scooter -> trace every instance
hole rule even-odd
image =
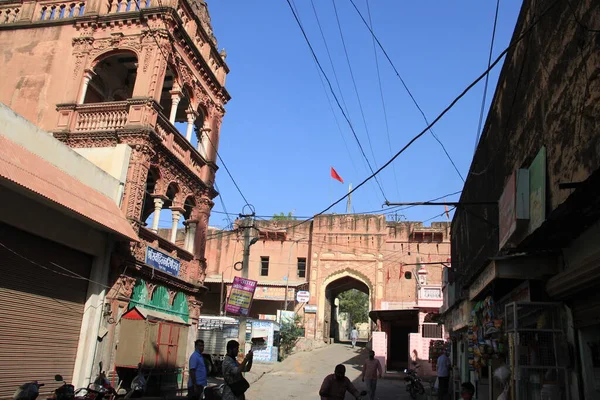
[[[420,379],[417,375],[416,371],[419,367],[415,365],[415,369],[404,369],[405,378],[403,379],[407,382],[406,389],[409,393],[412,399],[417,399],[417,394],[422,395],[425,393],[425,389]]]
[[[22,385],[18,388],[13,396],[13,400],[35,400],[39,395],[39,388],[45,385],[36,381],[32,381],[34,382],[29,382]]]

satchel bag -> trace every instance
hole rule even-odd
[[[250,385],[248,381],[243,377],[241,377],[241,379],[229,384],[228,385],[235,396],[238,397],[242,395],[249,389]]]

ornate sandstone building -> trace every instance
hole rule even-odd
[[[104,361],[104,368],[126,380],[136,357],[144,362],[148,368],[171,370],[181,366],[181,355],[188,353],[196,331],[206,266],[205,247],[208,220],[216,192],[213,187],[217,167],[215,161],[224,106],[230,97],[224,86],[228,70],[224,51],[219,52],[204,0],[81,0],[76,2],[23,0],[5,1],[0,2],[0,63],[2,71],[0,101],[78,152],[121,182],[120,208],[139,236],[139,242],[121,242],[113,248],[110,272],[106,271],[107,287],[103,311],[96,324],[100,329],[93,362]],[[124,314],[129,315],[135,307],[135,319],[160,323],[155,352],[150,358],[141,343],[151,340],[117,323]],[[98,370],[84,367],[75,374],[77,385],[85,384]],[[160,216],[168,218],[172,228],[168,239],[158,236]],[[176,243],[176,232],[184,224],[186,233],[183,244]],[[122,354],[127,346],[134,354]],[[96,339],[88,337],[92,347]]]

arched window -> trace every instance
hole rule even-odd
[[[144,305],[148,303],[148,291],[146,283],[143,279],[138,279],[133,289],[132,293],[131,300],[128,307],[130,309],[138,305]]]
[[[169,294],[166,288],[162,286],[157,286],[154,291],[151,299],[149,304],[150,308],[154,308],[160,311],[168,311],[170,307],[169,306]]]
[[[187,322],[189,317],[189,311],[188,304],[186,296],[182,293],[177,293],[173,301],[172,309],[175,314],[183,319]]]

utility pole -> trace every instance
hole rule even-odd
[[[247,215],[240,215],[240,217],[244,218],[243,226],[244,232],[244,239],[243,262],[241,273],[241,278],[247,279],[249,275],[250,246],[255,243],[255,240],[251,241],[251,233],[253,218],[255,214],[254,213]],[[247,320],[247,316],[239,316],[239,327],[238,340],[240,347],[240,352],[245,355],[246,334]]]
[[[347,203],[347,211],[346,209],[347,214],[351,214],[352,212],[351,196],[352,188],[352,184],[350,183],[349,185]]]

